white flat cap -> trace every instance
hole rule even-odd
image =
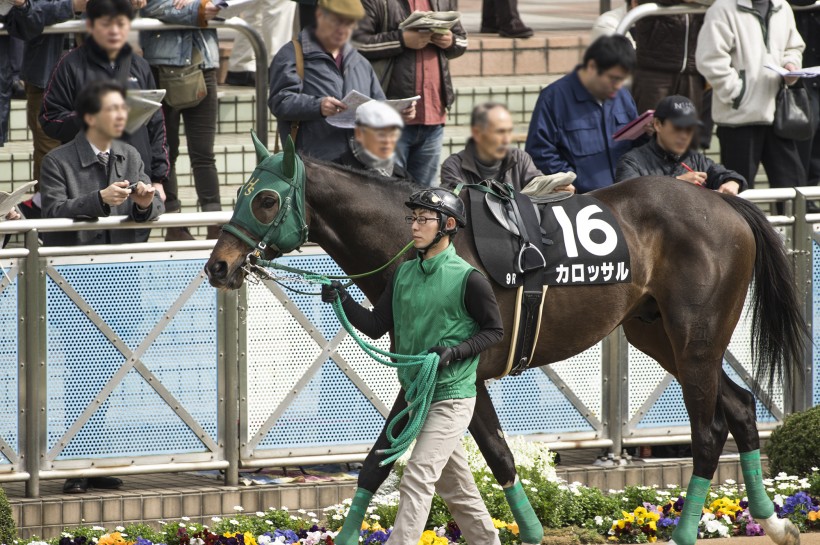
[[[404,124],[400,114],[391,106],[383,102],[376,100],[372,100],[356,108],[356,124],[378,129],[394,127],[403,127]]]

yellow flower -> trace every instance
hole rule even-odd
[[[435,540],[438,536],[434,532],[430,530],[426,530],[428,531],[424,531],[422,535],[418,545],[434,545]]]
[[[371,529],[370,528],[370,525],[365,521],[363,521],[362,524],[361,529],[362,531]]]
[[[378,522],[376,522],[371,526],[371,530],[374,532],[377,532],[383,529]]]
[[[257,541],[252,533],[246,531],[244,534],[244,544],[247,545],[257,545]]]
[[[519,535],[519,527],[517,523],[511,523],[507,525],[508,532],[509,531],[515,535]]]
[[[648,537],[648,542],[651,543],[655,543],[657,541],[657,537],[655,536],[652,536]]]
[[[105,534],[99,538],[98,543],[100,545],[123,545],[126,543],[122,536],[120,532],[114,532],[109,534]]]
[[[820,520],[820,512],[816,511],[810,511],[807,516],[808,520],[813,522],[816,521]]]
[[[618,541],[618,537],[614,536],[611,536],[607,539],[610,541],[616,542]]]
[[[657,531],[657,526],[655,521],[651,521],[648,523],[648,527],[653,531]]]
[[[493,518],[492,521],[496,529],[500,529],[505,528],[507,527],[508,523],[505,522],[498,519]]]

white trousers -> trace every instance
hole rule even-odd
[[[428,518],[434,493],[438,492],[446,504],[469,545],[500,545],[497,532],[472,476],[461,441],[472,418],[476,398],[457,400],[446,400],[432,404],[427,418],[420,432],[399,486],[400,500],[393,532],[385,545],[417,545]]]
[[[292,39],[293,31],[293,21],[297,3],[291,0],[255,0],[248,8],[243,11],[242,18],[261,35],[269,55],[265,65],[269,67],[273,57],[283,45]],[[238,33],[227,65],[230,72],[256,71],[255,56],[251,45],[247,38]],[[268,77],[267,73],[263,76]]]

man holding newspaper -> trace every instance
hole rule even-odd
[[[388,2],[384,0],[363,0],[365,15],[353,35],[354,44],[361,54],[373,62],[387,98],[394,99],[420,95],[416,118],[407,123],[397,149],[399,162],[419,184],[431,186],[436,183],[447,108],[453,103],[454,95],[448,60],[461,56],[467,48],[466,32],[461,24],[454,0],[410,0],[406,2]]]
[[[360,0],[318,0],[316,25],[306,28],[292,41],[281,48],[274,58],[270,68],[270,91],[268,106],[278,122],[278,136],[283,143],[289,134],[293,136],[298,151],[308,156],[331,161],[346,151],[349,139],[353,137],[353,111],[347,112],[351,123],[337,123],[333,119],[369,99],[384,100],[384,95],[372,66],[348,43],[357,21],[365,15]],[[401,112],[406,121],[415,117],[415,104],[411,101]]]

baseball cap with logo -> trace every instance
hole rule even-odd
[[[681,128],[688,128],[702,125],[695,107],[693,103],[689,98],[678,95],[673,95],[662,99],[655,109],[654,117],[661,120],[670,120],[674,126]]]

